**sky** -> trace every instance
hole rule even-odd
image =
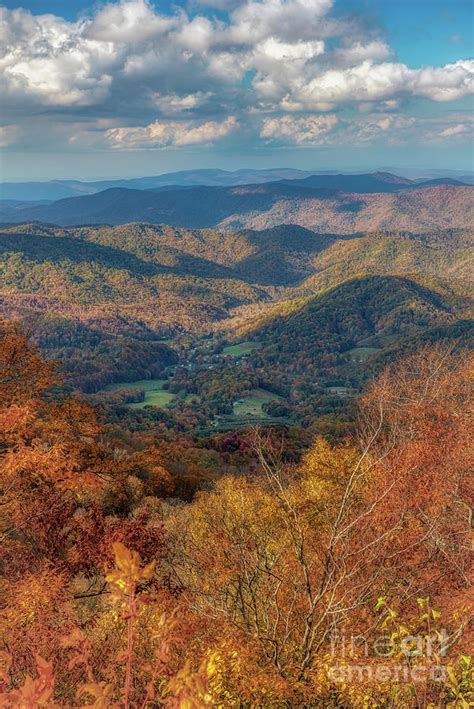
[[[205,168],[288,167],[317,170],[360,170],[384,167],[473,170],[474,6],[471,0],[183,0],[116,0],[108,3],[79,0],[0,0],[0,180],[93,179],[150,175],[177,170]]]

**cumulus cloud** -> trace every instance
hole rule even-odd
[[[149,39],[155,39],[174,27],[178,22],[177,18],[170,18],[158,15],[146,0],[132,0],[130,1],[107,5],[98,12],[92,22],[83,24],[83,36],[88,39],[104,42],[110,42],[116,44],[138,45]]]
[[[408,70],[410,90],[414,95],[425,96],[435,101],[449,101],[461,98],[474,92],[474,60],[460,60],[456,62],[439,68],[426,67],[418,70]]]
[[[338,143],[349,142],[353,145],[361,145],[368,143],[384,134],[384,139],[387,140],[387,133],[403,127],[407,128],[415,120],[396,116],[376,114],[364,116],[364,119],[353,118],[346,120],[339,118],[333,114],[326,114],[301,117],[287,115],[280,117],[265,119],[262,123],[260,135],[263,138],[285,144],[310,145],[337,145]]]
[[[231,42],[246,45],[253,45],[267,37],[277,37],[286,42],[298,42],[312,39],[328,31],[328,25],[322,20],[334,4],[331,0],[248,0],[233,11],[227,33],[227,37]]]
[[[343,117],[332,114],[301,116],[288,115],[264,119],[261,125],[260,136],[266,140],[289,145],[319,145],[332,146],[349,145],[361,148],[378,141],[382,141],[384,145],[399,145],[416,142],[422,134],[424,143],[435,143],[454,142],[472,136],[474,125],[474,117],[464,116],[460,119],[460,115],[456,114],[440,117],[417,117],[398,115],[391,113],[376,112],[364,114],[360,116]]]
[[[327,135],[334,127],[337,123],[337,117],[334,115],[323,115],[298,118],[287,116],[276,118],[264,119],[260,134],[263,138],[293,142],[299,144],[310,144],[317,145],[324,142]]]
[[[196,3],[191,13],[177,7],[166,15],[146,0],[121,0],[100,6],[94,13],[73,23],[51,14],[36,16],[25,10],[0,8],[0,86],[5,122],[13,124],[17,118],[24,121],[33,108],[50,117],[70,115],[72,124],[84,116],[98,120],[114,115],[124,142],[128,139],[149,143],[150,126],[156,125],[155,139],[163,128],[164,142],[157,138],[153,144],[179,144],[179,127],[171,128],[170,117],[185,114],[193,123],[186,128],[182,121],[178,124],[191,137],[195,126],[229,126],[228,115],[236,116],[243,125],[245,115],[268,114],[272,117],[261,132],[264,140],[285,138],[290,114],[299,114],[302,144],[323,139],[318,127],[328,125],[313,114],[365,108],[367,112],[397,111],[405,99],[420,97],[436,102],[450,102],[474,92],[474,61],[461,59],[445,66],[415,68],[391,60],[392,53],[386,42],[355,19],[345,20],[333,16],[333,0],[211,0],[212,5],[228,11],[219,18],[203,14]],[[259,132],[258,121],[245,121],[247,130]],[[106,143],[116,146],[122,139],[106,136]]]
[[[197,93],[180,96],[176,94],[163,95],[159,93],[155,93],[151,95],[151,99],[154,105],[165,115],[173,115],[182,113],[187,111],[191,111],[202,105],[213,96],[213,92],[197,92]]]
[[[331,108],[338,105],[363,101],[389,100],[399,95],[423,96],[436,101],[447,101],[457,99],[474,92],[474,61],[459,61],[441,68],[409,69],[405,64],[383,62],[377,64],[367,59],[360,64],[349,68],[330,69],[314,76],[300,76],[289,88],[291,93],[286,95],[284,101],[293,105],[294,109],[305,110],[312,109],[321,111],[321,104]]]
[[[156,148],[170,146],[182,146],[194,144],[213,142],[226,136],[238,126],[235,116],[230,116],[224,122],[209,121],[198,124],[188,121],[181,122],[177,121],[157,121],[145,127],[124,127],[109,129],[106,133],[106,140],[113,149],[129,149]]]
[[[359,64],[365,61],[381,61],[389,58],[391,51],[389,47],[385,42],[378,40],[375,40],[364,43],[358,40],[352,44],[336,49],[334,53],[334,57],[341,66],[351,66]]]
[[[453,126],[450,126],[440,131],[439,136],[441,138],[457,136],[472,133],[472,126],[461,123]]]
[[[0,65],[1,79],[5,102],[31,101],[48,106],[79,106],[97,103],[106,96],[112,83],[115,57],[112,44],[87,40],[80,25],[72,25],[52,15],[34,16],[20,9],[11,11],[0,7],[0,34],[1,44]]]

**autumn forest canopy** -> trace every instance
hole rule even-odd
[[[0,709],[474,709],[473,477],[474,283],[474,3],[463,0],[0,0]]]
[[[254,183],[239,182],[237,173],[195,174],[180,184],[89,184],[76,181],[24,185],[0,204],[1,291],[0,306],[0,707],[126,709],[228,707],[414,708],[470,707],[473,703],[472,624],[472,378],[474,369],[472,303],[472,185],[452,179],[414,180],[384,173],[348,175],[264,174]]]
[[[457,704],[470,695],[468,645],[471,426],[469,415],[473,357],[439,345],[429,346],[387,367],[359,400],[355,433],[337,444],[318,436],[303,450],[276,428],[220,435],[199,443],[134,431],[101,422],[91,405],[59,388],[56,368],[44,360],[13,324],[2,325],[2,441],[2,706],[12,706],[308,706],[413,706],[425,701]],[[389,656],[364,656],[364,644],[356,644],[351,656],[331,648],[344,631],[370,642],[387,635],[394,648]],[[350,682],[343,672],[353,665],[364,666],[378,679]],[[393,679],[396,667],[405,662],[424,681]],[[446,664],[448,673],[442,680],[429,674],[436,662]],[[424,650],[416,652],[410,644],[422,637]],[[426,652],[426,637],[437,647]],[[182,499],[192,489],[192,501]]]

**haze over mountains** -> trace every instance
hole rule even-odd
[[[422,181],[416,181],[386,173],[314,175],[300,179],[293,174],[291,179],[263,182],[266,172],[259,183],[222,187],[206,185],[179,187],[169,185],[150,189],[134,189],[115,187],[84,196],[63,199],[47,204],[32,205],[4,203],[0,213],[0,220],[9,223],[40,221],[64,226],[87,224],[122,224],[139,221],[188,228],[217,227],[221,229],[265,229],[284,223],[292,223],[317,231],[345,234],[382,229],[395,230],[404,229],[419,233],[428,229],[465,228],[472,224],[473,212],[472,187],[458,182],[451,177]]]
[[[26,202],[31,201],[53,201],[65,198],[93,194],[112,188],[121,188],[146,190],[172,186],[231,186],[247,184],[257,184],[285,180],[302,180],[308,177],[314,177],[313,186],[331,187],[335,182],[339,182],[337,189],[348,189],[351,176],[357,191],[360,183],[358,177],[365,175],[363,171],[353,174],[335,171],[311,171],[292,168],[270,168],[266,169],[243,169],[232,171],[217,169],[207,169],[187,170],[146,177],[123,179],[112,179],[89,181],[71,179],[42,182],[0,182],[0,201]],[[449,181],[468,184],[474,184],[474,173],[467,173],[460,171],[451,171],[441,172],[436,170],[416,171],[411,170],[402,172],[402,177],[398,179],[399,183],[414,184],[435,180]],[[387,169],[373,173],[377,175],[393,172]],[[341,187],[341,181],[346,175],[349,179]]]
[[[312,172],[289,168],[275,168],[258,170],[246,169],[231,171],[216,169],[187,170],[147,177],[127,179],[115,179],[95,181],[65,180],[57,180],[46,182],[27,182],[21,183],[5,182],[0,185],[0,199],[5,200],[34,201],[52,201],[68,197],[79,196],[86,194],[92,194],[111,188],[150,189],[173,185],[178,186],[194,186],[198,185],[223,186],[267,182],[285,179],[299,179],[310,176]]]

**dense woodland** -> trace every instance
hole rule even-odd
[[[347,234],[385,229],[394,230],[409,230],[419,233],[455,227],[466,228],[473,224],[472,187],[449,179],[428,181],[424,184],[412,183],[389,173],[375,173],[371,175],[314,176],[301,180],[281,180],[264,184],[251,184],[228,187],[200,186],[141,189],[114,187],[96,193],[58,200],[50,204],[10,206],[0,207],[0,222],[20,222],[37,221],[61,225],[120,224],[142,221],[185,228],[200,228],[215,227],[228,230],[247,229],[266,229],[283,224],[295,224],[315,231]]]
[[[391,339],[411,338],[432,327],[449,326],[470,318],[470,284],[472,231],[455,229],[420,234],[383,232],[350,235],[318,234],[297,226],[281,226],[260,232],[251,231],[224,233],[210,229],[188,230],[145,224],[67,228],[32,224],[5,228],[0,235],[2,258],[1,311],[6,318],[19,319],[47,357],[61,361],[69,383],[87,393],[95,392],[112,383],[157,377],[183,353],[179,338],[188,333],[194,334],[194,350],[199,351],[201,336],[214,335],[217,348],[221,340],[247,337],[263,341],[263,350],[245,362],[245,372],[262,381],[262,369],[271,368],[271,380],[287,394],[295,387],[288,377],[304,375],[306,388],[341,380],[358,391],[364,378],[362,371],[347,365],[347,352],[364,342],[373,347],[387,347]],[[193,372],[188,379],[197,383],[193,390],[181,375],[181,389],[199,394],[215,387]],[[220,407],[229,406],[230,398],[226,384],[217,395]],[[242,390],[242,366],[234,375],[233,391]],[[224,367],[222,381],[229,381]],[[387,276],[378,280],[369,276]]]
[[[368,387],[359,402],[355,434],[334,445],[319,437],[304,440],[287,430],[274,429],[217,435],[198,443],[188,436],[171,435],[166,426],[135,433],[117,424],[106,424],[89,404],[61,389],[56,367],[43,359],[15,325],[4,322],[1,332],[1,454],[2,610],[0,697],[4,707],[141,707],[268,706],[375,707],[468,706],[472,700],[472,667],[469,655],[469,559],[472,440],[472,356],[435,344],[390,364]],[[364,657],[364,647],[382,636],[390,636],[391,653]],[[349,658],[335,640],[345,633],[363,638]],[[365,669],[359,681],[349,681],[344,670],[362,663]],[[402,665],[411,669],[405,678],[398,668]],[[432,666],[445,670],[433,675]]]
[[[0,707],[85,707],[128,709],[222,707],[442,708],[472,706],[470,534],[472,518],[472,229],[444,227],[465,191],[449,194],[440,216],[431,214],[432,187],[396,186],[384,176],[374,230],[348,230],[352,212],[339,212],[326,230],[271,223],[287,191],[309,189],[301,185],[227,193],[228,204],[247,205],[266,198],[269,210],[241,218],[263,231],[201,229],[143,223],[66,227],[35,222],[1,228],[2,275],[0,345]],[[284,212],[289,217],[310,208],[298,198]],[[404,224],[418,207],[420,218],[409,232]],[[398,210],[400,228],[387,218],[389,207]],[[374,195],[363,191],[356,198],[369,203]]]

